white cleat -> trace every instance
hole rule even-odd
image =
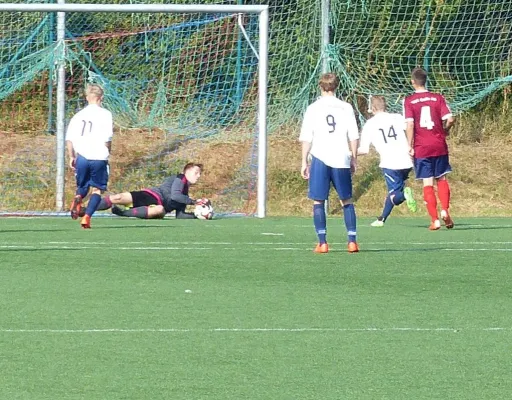
[[[375,227],[382,227],[384,226],[384,222],[381,220],[378,219],[370,224],[372,225],[370,226]]]

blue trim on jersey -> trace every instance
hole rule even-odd
[[[395,170],[384,168],[382,170],[386,183],[389,194],[396,191],[403,191],[405,186],[405,182],[408,178],[412,168],[405,169]]]
[[[416,175],[416,179],[439,178],[447,174],[448,173],[453,172],[449,162],[449,155],[443,155],[441,156],[436,156],[424,158],[414,158],[414,166]]]
[[[90,187],[97,188],[101,190],[106,190],[109,176],[108,161],[104,160],[88,160],[79,154],[76,161],[75,169],[77,188],[78,190],[82,189],[88,191]]]
[[[323,201],[328,199],[331,182],[334,187],[340,199],[345,200],[352,198],[352,178],[350,168],[333,168],[328,166],[318,159],[312,156],[310,171],[308,197],[313,200]]]

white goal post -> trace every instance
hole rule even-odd
[[[57,41],[64,44],[65,22],[65,12],[72,12],[133,13],[200,13],[257,14],[259,19],[258,58],[258,114],[257,118],[258,146],[257,189],[257,217],[264,218],[266,213],[267,184],[266,180],[267,150],[267,91],[269,18],[268,5],[191,5],[155,4],[65,4],[65,0],[57,0],[58,4],[21,4],[9,3],[0,4],[0,12],[57,12]],[[57,68],[57,96],[56,137],[57,141],[56,172],[56,205],[57,211],[62,211],[64,207],[65,146],[65,65],[64,56],[65,46],[59,46],[63,53]]]

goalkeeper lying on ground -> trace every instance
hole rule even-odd
[[[98,206],[98,210],[105,210],[111,208],[113,213],[119,216],[134,217],[144,219],[152,219],[163,218],[169,212],[176,211],[176,218],[183,219],[192,219],[196,218],[194,214],[185,212],[186,205],[201,204],[202,200],[193,200],[188,196],[189,186],[195,184],[199,179],[203,168],[202,164],[192,163],[185,164],[182,174],[173,175],[166,179],[160,186],[144,189],[137,191],[126,192],[104,196]],[[123,209],[117,206],[131,207],[127,209]]]

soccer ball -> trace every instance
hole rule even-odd
[[[201,204],[196,205],[194,211],[194,215],[199,219],[208,220],[212,219],[213,215],[213,208],[210,201],[206,199],[202,199],[205,201]]]

